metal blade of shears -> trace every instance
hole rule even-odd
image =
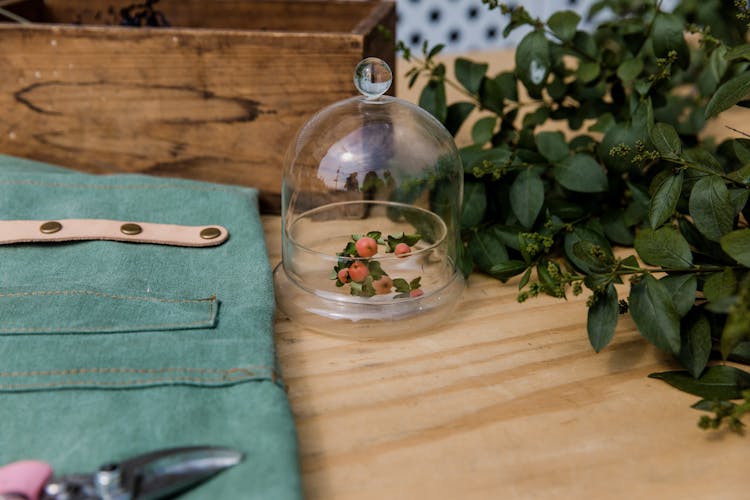
[[[193,487],[226,469],[235,466],[243,460],[244,456],[241,452],[227,447],[205,446],[196,446],[161,450],[135,457],[119,463],[121,489],[129,492],[134,500],[152,500],[172,497]]]
[[[159,450],[131,458],[119,463],[104,464],[93,474],[74,474],[53,478],[44,488],[40,500],[152,500],[172,498],[194,487],[218,473],[241,462],[244,457],[242,453],[230,448],[210,446],[197,446]]]

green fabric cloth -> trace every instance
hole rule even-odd
[[[165,447],[207,444],[235,447],[246,454],[244,462],[191,491],[185,498],[299,499],[300,493],[295,430],[283,385],[279,380],[272,333],[274,307],[271,275],[257,208],[257,192],[252,189],[134,175],[91,176],[16,158],[0,156],[0,220],[94,218],[190,225],[223,225],[230,233],[228,241],[216,247],[194,248],[102,241],[0,245],[0,464],[25,458],[49,461],[57,473],[88,472],[102,464]]]

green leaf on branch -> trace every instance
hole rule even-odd
[[[519,98],[518,89],[518,81],[514,73],[510,71],[499,73],[499,74],[492,79],[496,84],[503,96],[510,101],[517,102]]]
[[[632,284],[629,299],[631,316],[641,334],[650,342],[662,350],[676,354],[680,351],[681,340],[679,316],[673,304],[669,293],[665,286],[650,275],[645,275],[640,283]]]
[[[614,117],[611,113],[606,113],[598,117],[597,122],[590,126],[588,130],[592,132],[596,132],[605,133],[612,127],[616,124]]]
[[[731,232],[722,237],[720,241],[721,247],[727,254],[743,266],[750,267],[750,229],[741,229]]]
[[[499,77],[493,79],[487,78],[483,80],[480,88],[479,97],[482,107],[499,115],[503,114],[504,101],[505,97],[510,99],[510,96],[504,92],[502,83]]]
[[[659,281],[663,284],[670,294],[676,311],[680,317],[684,316],[693,308],[696,298],[697,284],[697,280],[695,276],[691,274],[682,274],[680,275],[671,275],[661,278]]]
[[[605,272],[614,262],[614,256],[604,250],[598,245],[588,240],[583,240],[573,244],[573,253],[577,259],[585,264],[591,271],[598,272]]]
[[[547,260],[541,260],[536,269],[539,282],[542,286],[543,291],[548,295],[559,298],[564,296],[564,292],[558,281],[551,275],[549,268],[551,262]],[[558,267],[553,264],[552,263],[552,267]]]
[[[744,99],[746,99],[750,93],[750,72],[746,72],[729,80],[723,84],[718,88],[709,102],[706,108],[705,114],[706,118],[710,118],[714,117],[733,106]]]
[[[573,39],[573,46],[575,49],[589,58],[596,59],[598,51],[598,46],[596,41],[592,35],[584,31],[577,31]]]
[[[447,107],[445,124],[446,128],[451,134],[455,136],[463,123],[465,122],[468,117],[475,108],[475,104],[468,102],[456,102]]]
[[[470,60],[463,58],[457,58],[455,62],[454,70],[456,78],[466,90],[473,94],[478,94],[480,89],[481,84],[488,68],[488,65],[484,63],[476,63]]]
[[[584,84],[589,84],[595,80],[601,73],[601,65],[597,62],[583,62],[577,67],[576,74],[580,82]]]
[[[738,139],[733,141],[733,148],[734,152],[741,164],[747,166],[745,167],[750,167],[750,140],[746,139]],[[743,175],[739,177],[742,179]]]
[[[527,25],[534,25],[534,19],[529,14],[523,6],[516,6],[510,10],[510,19],[503,31],[503,36],[507,38],[509,34],[520,27]],[[497,1],[494,5],[498,6]]]
[[[738,345],[744,341],[750,340],[750,274],[747,274],[739,286],[739,293],[736,297],[736,301],[729,309],[727,319],[722,333],[721,342],[721,352],[724,359],[726,359]]]
[[[545,83],[551,67],[550,47],[547,39],[543,33],[535,30],[529,33],[522,39],[515,52],[516,73],[518,77],[527,89],[532,97],[537,98],[541,96],[541,89]]]
[[[734,295],[737,288],[737,280],[733,270],[728,267],[722,271],[711,274],[705,281],[703,287],[703,293],[705,298],[710,302],[717,302],[722,299]]]
[[[495,227],[491,227],[482,229],[475,232],[470,241],[469,247],[474,262],[477,267],[484,272],[491,273],[492,268],[500,264],[509,260],[508,254],[503,244],[501,238],[497,233]]]
[[[722,357],[726,359],[737,345],[744,341],[750,340],[750,312],[746,306],[744,310],[734,309],[730,310],[722,335],[721,344],[721,349]]]
[[[677,60],[678,65],[684,69],[688,67],[690,60],[690,53],[684,36],[685,26],[681,19],[676,15],[664,13],[658,13],[655,18],[652,27],[653,45],[655,56],[662,58],[669,58],[672,51],[676,52]]]
[[[685,239],[678,231],[671,227],[667,226],[659,228],[655,231],[649,228],[641,230],[636,236],[634,244],[636,250],[643,261],[651,265],[677,269],[688,268],[692,265],[693,261],[692,254],[688,243]]]
[[[445,44],[437,44],[428,51],[430,52],[425,52],[425,57],[429,60],[433,59],[436,56],[445,48]],[[428,45],[424,45],[425,49]]]
[[[625,210],[624,215],[625,223],[629,226],[639,225],[648,215],[650,203],[650,198],[647,191],[643,188],[636,184],[626,181],[626,183],[631,195],[631,200]]]
[[[598,155],[604,163],[607,168],[619,172],[625,172],[629,170],[633,167],[634,150],[636,142],[644,139],[645,131],[639,131],[629,125],[618,123],[613,126],[609,127],[598,147]],[[615,149],[620,147],[624,144],[627,150],[617,153],[612,153]]]
[[[594,231],[581,227],[576,227],[573,232],[567,233],[564,240],[564,249],[566,257],[573,263],[575,267],[588,274],[603,269],[612,258],[612,251],[608,240],[600,234]],[[595,256],[593,251],[596,247],[599,251],[595,252],[603,257],[598,258]],[[588,249],[589,251],[581,253],[583,249]]]
[[[461,219],[461,228],[470,228],[479,224],[484,216],[487,205],[487,200],[485,184],[482,182],[470,181],[465,184],[464,192],[463,207]]]
[[[630,228],[625,222],[624,211],[621,209],[616,209],[607,212],[602,216],[601,221],[605,234],[614,244],[628,246],[632,246],[634,241],[634,235]]]
[[[608,180],[604,170],[591,156],[584,154],[577,154],[568,157],[557,163],[553,169],[553,174],[556,180],[564,187],[573,191],[587,193],[594,193],[605,192],[608,188]]]
[[[527,265],[525,262],[517,260],[509,260],[497,264],[490,268],[489,273],[492,276],[504,282],[511,278],[520,274],[527,270]]]
[[[721,369],[706,369],[712,347],[740,362],[750,360],[750,293],[745,276],[750,275],[750,204],[750,140],[737,138],[719,141],[706,128],[706,120],[735,105],[750,108],[750,26],[726,12],[713,12],[706,2],[682,0],[674,11],[665,13],[659,1],[595,0],[590,11],[611,9],[606,20],[592,19],[593,29],[581,30],[581,17],[570,11],[555,12],[546,22],[532,18],[523,7],[509,7],[493,0],[487,4],[511,16],[505,32],[528,26],[517,48],[514,69],[491,75],[487,64],[458,57],[449,77],[436,59],[414,60],[406,78],[428,76],[419,103],[444,122],[451,135],[470,136],[476,144],[459,150],[464,169],[464,204],[460,225],[462,242],[455,262],[465,274],[475,268],[503,281],[516,276],[521,300],[544,293],[563,298],[568,287],[578,294],[582,285],[592,290],[587,327],[590,343],[597,352],[610,343],[620,313],[627,309],[645,339],[675,356],[688,371],[679,376],[702,387],[722,384]],[[393,173],[391,201],[428,204],[434,212],[433,184],[455,187],[455,179],[434,178],[432,172],[405,184],[399,161],[383,166]],[[446,85],[471,99],[445,106]],[[611,245],[636,247],[626,259],[613,256]],[[630,286],[628,302],[618,300],[616,287]],[[374,293],[366,281],[357,285],[360,295]],[[687,33],[695,33],[701,43],[689,44]],[[345,267],[352,256],[341,255],[339,265]],[[405,294],[410,283],[395,281]],[[556,132],[566,124],[573,134]],[[393,221],[402,214],[390,209]],[[750,130],[735,130],[741,136]]]
[[[748,159],[747,164],[734,171],[730,172],[727,176],[741,184],[750,185],[750,159]]]
[[[551,163],[555,163],[563,160],[569,156],[570,152],[568,145],[563,134],[559,132],[545,132],[547,131],[536,134],[535,141],[537,148],[540,154]]]
[[[679,136],[672,125],[664,123],[658,123],[651,129],[650,136],[652,142],[656,148],[663,157],[673,159],[678,158],[682,151],[682,143]]]
[[[485,162],[497,167],[501,170],[510,164],[512,154],[507,146],[500,146],[489,149],[483,149],[481,145],[474,145],[462,148],[459,152],[461,156],[463,166],[466,173],[473,173],[475,169],[482,169],[486,167]]]
[[[418,105],[430,113],[442,123],[446,122],[447,112],[445,85],[442,80],[431,80],[423,89],[420,96]]]
[[[710,400],[720,400],[741,399],[742,391],[750,388],[750,374],[732,366],[711,366],[696,380],[689,372],[681,371],[673,371],[649,374],[649,377],[662,380],[683,391]]]
[[[533,225],[541,209],[544,202],[544,184],[538,175],[532,169],[525,169],[519,173],[510,188],[510,201],[513,212],[524,227],[530,229]]]
[[[735,210],[735,215],[739,215],[739,214],[745,207],[750,196],[750,192],[746,189],[738,188],[729,189],[729,194],[730,200]]]
[[[576,33],[577,27],[581,19],[581,17],[576,13],[569,10],[555,12],[548,20],[547,24],[556,37],[563,42],[568,42],[572,40]]]
[[[737,59],[744,59],[750,62],[750,44],[744,44],[731,48],[725,55],[725,60],[730,61]]]
[[[624,82],[630,82],[636,79],[640,75],[644,68],[643,60],[639,58],[630,58],[621,63],[617,70],[617,76]]]
[[[734,207],[730,198],[728,189],[722,179],[714,175],[706,175],[696,182],[691,192],[689,202],[689,211],[698,230],[710,240],[718,241],[733,229]]]
[[[681,170],[678,174],[666,176],[659,185],[650,202],[649,209],[649,222],[652,229],[656,229],[667,221],[674,213],[680,198],[682,190],[684,175]]]
[[[682,324],[681,348],[678,357],[681,363],[693,377],[698,378],[705,368],[710,356],[712,344],[710,324],[705,314],[696,309],[683,319]]]
[[[590,343],[596,352],[600,352],[605,347],[609,344],[614,335],[618,319],[619,305],[617,292],[613,284],[609,283],[604,294],[595,294],[593,303],[589,308],[588,312],[587,327],[588,336]]]
[[[473,142],[476,144],[484,144],[490,141],[493,135],[497,122],[497,118],[494,116],[490,116],[479,119],[474,125],[471,132]]]
[[[717,83],[721,81],[729,66],[729,62],[726,56],[727,50],[726,46],[720,45],[711,54],[709,62],[710,71],[713,78]]]

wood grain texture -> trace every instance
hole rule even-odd
[[[628,316],[621,317],[613,343],[596,355],[587,340],[585,295],[565,301],[544,297],[517,304],[517,287],[475,273],[470,278],[455,319],[424,336],[387,342],[359,342],[328,338],[300,328],[280,315],[276,323],[277,346],[299,434],[305,495],[310,499],[564,499],[679,499],[688,498],[745,499],[750,481],[741,463],[747,458],[748,440],[726,432],[707,433],[696,426],[700,413],[688,407],[698,399],[647,377],[649,373],[679,368],[672,359],[644,341]],[[274,216],[263,218],[272,264],[280,260],[280,220]],[[513,68],[512,51],[469,55],[476,60],[488,61],[493,72]],[[732,133],[722,125],[739,123],[745,115],[733,109],[708,126],[711,134],[726,137]],[[396,94],[414,102],[418,99],[419,86],[409,89],[402,77]],[[458,135],[459,144],[467,144],[469,125]],[[409,68],[401,61],[397,73],[402,76]],[[441,59],[452,69],[454,57]]]
[[[300,1],[278,0],[160,0],[153,8],[162,13],[172,27],[253,30],[269,30],[289,32],[332,32],[352,33],[357,23],[366,18],[380,2],[375,0],[347,1],[304,0]],[[120,9],[143,2],[102,0],[47,0],[35,21],[49,23],[62,23],[116,25],[121,21]]]
[[[517,287],[476,274],[471,276],[454,320],[420,337],[384,342],[360,342],[329,338],[297,327],[281,315],[276,320],[276,337],[282,370],[298,429],[305,494],[308,499],[570,499],[579,498],[618,499],[747,498],[748,476],[741,462],[747,458],[747,439],[724,432],[706,433],[695,426],[700,413],[688,407],[698,399],[647,377],[651,372],[677,368],[675,363],[641,338],[629,317],[621,318],[613,343],[597,355],[587,341],[585,296],[563,301],[546,297],[519,304],[515,301]],[[280,218],[266,215],[264,225],[272,264],[280,260]]]
[[[305,22],[319,27],[314,31],[274,31],[182,28],[136,29],[119,27],[0,23],[0,37],[3,49],[0,62],[0,152],[54,163],[93,172],[139,172],[253,186],[262,190],[263,200],[278,207],[284,153],[299,127],[323,106],[355,94],[351,72],[368,50],[383,50],[378,55],[393,62],[393,46],[378,40],[377,23],[395,23],[393,2],[335,2],[317,11],[317,17],[307,16]],[[294,29],[291,1],[257,3],[262,13],[271,8]],[[325,32],[333,10],[348,21],[349,32]],[[216,9],[254,2],[203,2],[208,17]],[[74,8],[83,2],[47,1],[46,9]],[[199,8],[195,1],[184,11],[189,14]],[[315,3],[301,2],[307,15]],[[334,23],[333,29],[345,28]]]

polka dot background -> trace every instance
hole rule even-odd
[[[518,28],[506,39],[501,34],[507,23],[507,17],[502,15],[498,9],[490,11],[480,0],[397,0],[397,10],[398,14],[397,35],[399,39],[414,49],[420,49],[424,40],[428,41],[431,47],[441,42],[446,45],[445,52],[465,52],[494,49],[515,46],[530,28]],[[597,0],[534,0],[522,3],[532,16],[547,20],[555,11],[568,9],[578,11],[585,20],[589,7]],[[677,0],[668,0],[663,3],[663,9],[675,4]],[[520,2],[508,0],[507,5],[520,4]],[[599,16],[596,20],[604,18]]]

